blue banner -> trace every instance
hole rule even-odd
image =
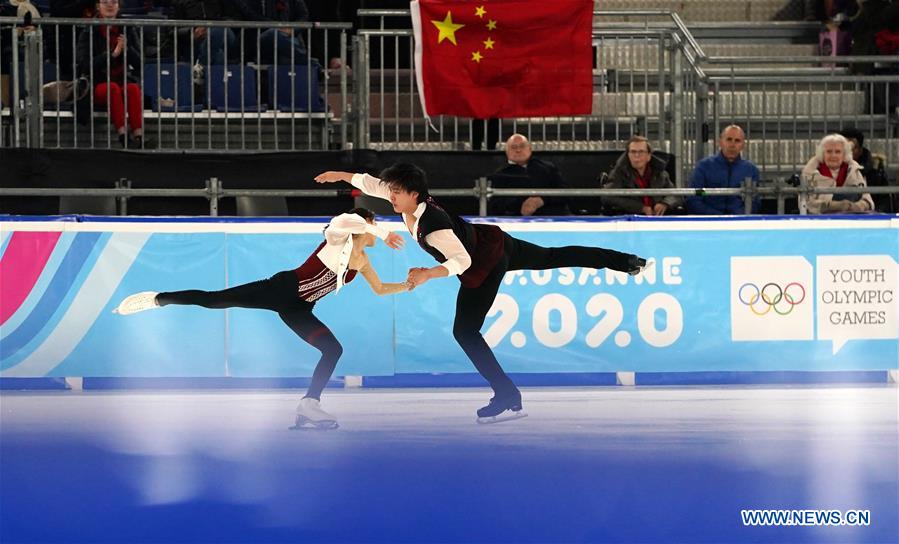
[[[810,371],[897,369],[899,227],[894,219],[743,220],[500,222],[509,234],[544,246],[575,245],[599,246],[649,257],[654,265],[641,276],[582,268],[509,272],[481,331],[507,371],[537,373],[806,370]],[[144,223],[123,221],[98,223],[0,222],[0,376],[231,377],[309,377],[320,355],[283,324],[276,314],[260,310],[172,307],[126,316],[111,313],[123,298],[138,291],[215,290],[262,279],[300,265],[321,241],[324,222],[270,223]],[[360,275],[344,289],[319,301],[314,312],[344,345],[338,375],[388,376],[409,373],[470,373],[474,369],[452,336],[458,279],[433,279],[412,292],[383,297],[374,294]],[[403,281],[410,266],[434,266],[433,259],[416,247],[401,223],[387,224],[407,237],[406,248],[396,252],[381,244],[367,251],[382,281]]]

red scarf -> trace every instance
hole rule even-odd
[[[109,48],[112,49],[116,48],[118,38],[122,32],[120,27],[116,26],[100,26],[100,34],[108,39]]]
[[[835,181],[837,187],[842,187],[846,180],[848,174],[848,170],[849,164],[844,162],[842,163],[837,177]],[[830,169],[826,165],[825,163],[821,163],[818,168],[818,172],[822,175],[834,179]]]
[[[638,186],[645,189],[649,186],[649,182],[652,176],[651,166],[647,165],[646,167],[644,176],[642,176],[637,172],[635,170],[635,181]],[[644,207],[653,207],[654,202],[652,197],[647,196],[642,197]]]

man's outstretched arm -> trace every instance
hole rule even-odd
[[[317,183],[330,183],[342,181],[349,183],[367,195],[389,200],[389,187],[379,179],[367,174],[356,174],[348,172],[336,171],[327,171],[320,174],[314,178]]]

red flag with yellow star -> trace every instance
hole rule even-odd
[[[416,71],[424,112],[429,116],[442,114],[483,119],[494,118],[588,114],[592,112],[592,46],[591,39],[593,0],[415,0],[411,4],[415,41]]]

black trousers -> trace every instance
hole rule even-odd
[[[298,281],[293,271],[284,271],[276,274],[270,278],[218,291],[190,290],[160,293],[156,298],[160,306],[173,305],[195,305],[213,309],[238,308],[263,309],[276,312],[284,323],[303,340],[321,352],[321,356],[315,368],[306,396],[319,399],[322,391],[330,378],[343,351],[342,347],[329,328],[312,314],[314,303],[306,302],[297,296]]]
[[[457,296],[453,335],[481,375],[486,379],[497,395],[503,396],[517,392],[517,388],[503,370],[480,332],[488,312],[493,303],[506,272],[518,270],[542,270],[569,267],[607,268],[625,272],[630,269],[629,260],[632,255],[608,249],[578,246],[547,248],[524,241],[505,234],[504,256],[479,286],[473,289],[461,286]]]

